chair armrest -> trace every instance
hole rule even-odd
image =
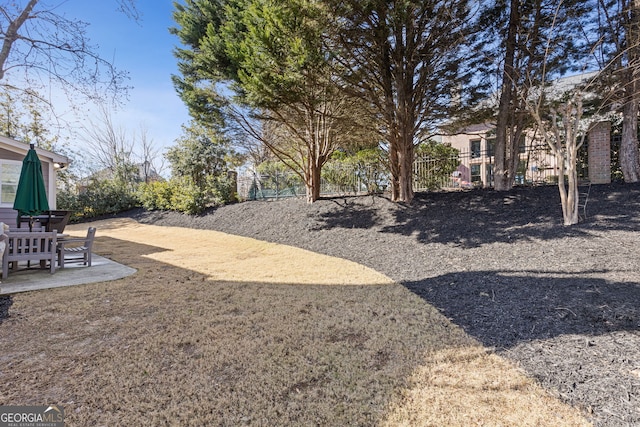
[[[63,246],[68,243],[85,243],[87,239],[83,238],[74,238],[70,239],[68,238],[64,238],[62,239],[57,240],[57,244],[58,242],[59,246]]]

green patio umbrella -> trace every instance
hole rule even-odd
[[[18,211],[18,224],[20,220],[20,216],[27,215],[31,217],[49,210],[49,208],[42,171],[41,163],[32,143],[30,149],[23,161],[21,172],[14,202],[13,208]]]

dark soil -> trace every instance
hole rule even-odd
[[[3,319],[7,318],[9,314],[9,309],[12,304],[13,304],[13,300],[11,296],[0,296],[0,324],[2,323]]]
[[[321,253],[348,259],[371,267],[402,283],[484,344],[517,364],[549,390],[567,402],[580,408],[599,426],[640,426],[640,192],[640,185],[613,184],[592,186],[586,220],[572,227],[563,227],[557,187],[518,188],[506,193],[484,190],[461,192],[418,194],[411,205],[397,204],[378,196],[344,197],[321,200],[309,206],[301,198],[266,202],[246,202],[215,209],[202,216],[193,217],[175,213],[134,211],[129,214],[146,223],[211,229],[299,247]]]

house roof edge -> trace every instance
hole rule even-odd
[[[29,149],[29,144],[4,136],[0,135],[0,145],[4,145],[12,151],[26,155],[26,154]],[[65,156],[54,153],[54,152],[36,147],[35,149],[38,155],[50,159],[54,163],[70,164],[69,158]]]

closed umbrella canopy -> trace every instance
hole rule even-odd
[[[18,211],[20,215],[34,216],[49,210],[48,200],[46,193],[42,171],[41,163],[32,145],[23,162],[15,199],[13,208]]]

